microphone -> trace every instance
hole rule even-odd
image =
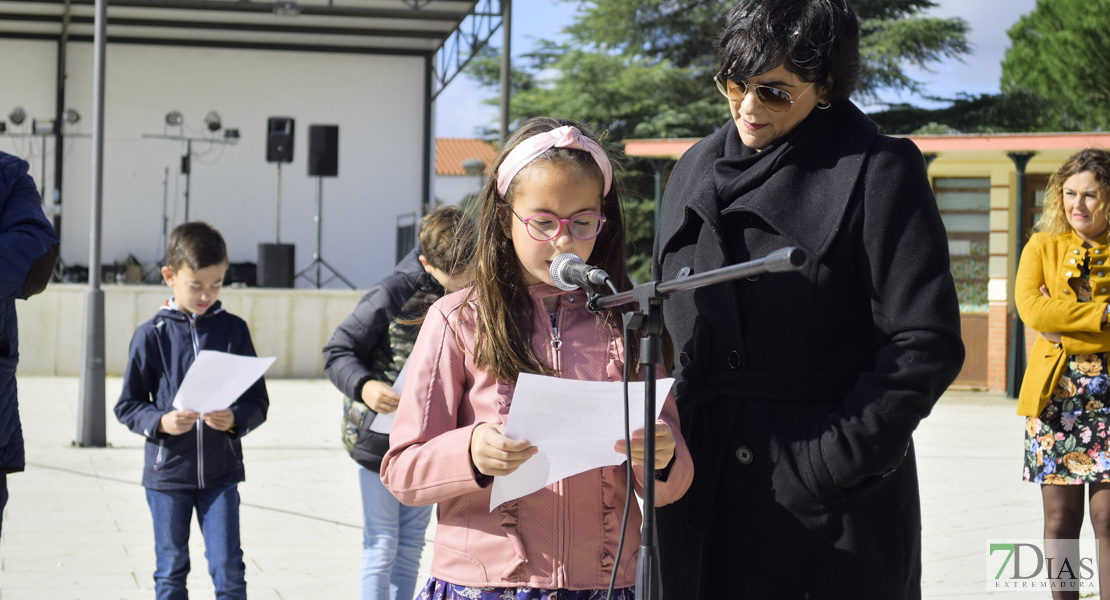
[[[550,268],[550,276],[554,285],[560,289],[570,291],[581,287],[589,289],[604,285],[609,276],[606,272],[599,268],[586,264],[578,255],[571,253],[565,253],[556,257],[552,262]]]

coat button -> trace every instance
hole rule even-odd
[[[1097,260],[1097,265],[1103,265],[1104,263],[1104,261],[1100,260],[1098,262]]]
[[[757,282],[760,278],[760,274],[750,276],[746,277],[747,280],[751,282]]]
[[[1063,292],[1065,295],[1070,294],[1070,289],[1066,288],[1063,291]]]
[[[680,269],[676,274],[676,278],[685,278],[691,274],[692,270],[689,266],[685,266]]]
[[[1095,254],[1101,254],[1101,249],[1095,249]]]
[[[753,455],[751,451],[748,447],[744,446],[740,446],[735,453],[736,459],[742,464],[746,465],[751,463],[753,459]]]
[[[729,355],[728,359],[728,363],[731,369],[735,370],[739,368],[742,364],[742,358],[737,350],[732,350]]]
[[[682,352],[679,357],[679,362],[682,367],[687,367],[691,363],[691,359],[687,352]]]
[[[1100,287],[1100,292],[1104,293],[1107,292],[1107,288],[1106,287],[1102,287],[1101,289]]]
[[[1065,275],[1067,276],[1065,277],[1072,277],[1073,273],[1071,271],[1067,271]]]
[[[1100,278],[1104,276],[1104,272],[1098,272],[1096,276]]]
[[[1076,259],[1072,258],[1074,259],[1070,259],[1070,263],[1072,264],[1076,264]]]
[[[1078,249],[1074,249],[1073,252],[1073,253],[1077,255],[1081,253],[1080,252]]]
[[[568,301],[571,303],[575,303],[576,301],[576,296],[572,295],[568,296]]]

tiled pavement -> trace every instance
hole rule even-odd
[[[74,378],[19,377],[19,392],[27,450],[28,471],[9,476],[10,501],[5,512],[0,550],[0,600],[152,599],[154,562],[150,518],[141,486],[142,440],[117,423],[110,411],[121,385],[118,377],[107,380],[107,449],[88,449],[71,446],[77,430],[78,381]],[[249,592],[253,599],[354,598],[361,547],[361,514],[356,468],[339,445],[340,394],[325,380],[268,380],[272,403],[268,423],[244,439],[248,482],[240,486],[242,530]],[[923,493],[924,591],[925,598],[978,598],[990,595],[984,589],[986,540],[997,538],[1037,539],[1041,525],[1039,492],[1020,480],[1023,421],[1014,414],[1015,403],[996,393],[948,392],[915,435]],[[194,598],[213,597],[199,533],[194,524],[190,589]],[[426,577],[431,547],[425,550],[421,579]]]

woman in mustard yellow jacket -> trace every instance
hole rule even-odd
[[[1023,322],[1037,333],[1019,395],[1018,414],[1027,416],[1024,480],[1042,484],[1046,540],[1078,540],[1083,517],[1085,484],[1089,484],[1091,522],[1097,538],[1106,542],[1102,552],[1110,551],[1110,405],[1107,354],[1110,350],[1110,329],[1106,328],[1110,311],[1110,247],[1107,240],[1110,223],[1110,151],[1089,148],[1070,157],[1049,179],[1042,216],[1021,256],[1015,286],[1016,305]],[[1099,568],[1104,598],[1110,598],[1110,560],[1103,560]]]

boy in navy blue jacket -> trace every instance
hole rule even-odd
[[[172,403],[178,389],[200,350],[213,350],[255,357],[255,351],[245,321],[225,311],[217,300],[228,264],[225,242],[217,230],[202,222],[189,222],[176,227],[170,237],[162,275],[174,294],[151,320],[141,325],[132,338],[121,396],[113,409],[119,421],[146,438],[143,483],[152,515],[155,537],[156,569],[154,574],[156,597],[160,600],[187,599],[186,580],[189,570],[188,540],[194,507],[204,539],[209,568],[218,599],[246,599],[245,567],[239,537],[239,497],[236,485],[245,479],[240,438],[265,422],[269,402],[263,378],[256,382],[230,408],[205,414],[173,408]]]

